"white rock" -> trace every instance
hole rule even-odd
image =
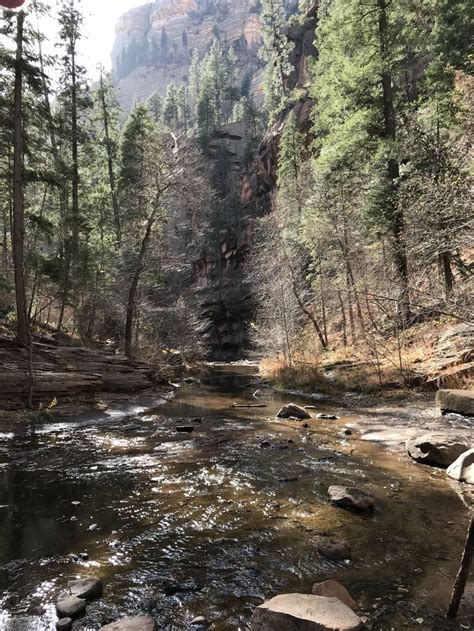
[[[465,482],[469,484],[474,484],[474,448],[461,454],[447,469],[447,475],[456,480]]]

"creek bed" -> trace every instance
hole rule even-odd
[[[212,621],[214,631],[246,630],[253,609],[264,599],[283,592],[310,592],[312,583],[335,577],[348,587],[375,629],[459,629],[458,622],[451,626],[442,618],[460,558],[467,522],[467,509],[443,471],[415,464],[399,449],[388,449],[364,439],[356,424],[359,417],[370,425],[383,417],[359,411],[357,398],[347,398],[345,406],[305,400],[324,412],[338,413],[339,420],[288,421],[276,421],[274,416],[283,402],[305,403],[294,395],[263,393],[266,408],[231,408],[232,404],[254,403],[252,387],[241,387],[252,378],[240,370],[211,367],[209,378],[179,390],[174,400],[140,414],[115,412],[59,422],[26,424],[0,428],[0,629],[4,631],[54,631],[56,617],[53,603],[70,578],[92,574],[104,580],[104,597],[90,604],[84,617],[76,622],[73,629],[92,630],[122,616],[150,611],[161,629],[183,631],[195,616],[202,615]],[[359,515],[328,505],[327,488],[332,484],[350,484],[371,492],[377,500],[374,514]],[[332,562],[317,553],[317,538],[326,535],[352,543],[352,561]],[[28,616],[28,609],[39,602],[46,610],[43,616]],[[193,433],[176,433],[176,425],[194,424]],[[351,437],[343,434],[348,424],[354,428]]]

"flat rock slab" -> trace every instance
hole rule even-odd
[[[431,432],[407,441],[406,446],[409,455],[418,462],[440,466],[447,467],[453,463],[461,454],[473,447],[473,441],[471,437],[466,434],[459,434],[451,432]]]
[[[453,412],[468,416],[474,416],[474,390],[450,390],[447,389],[443,390],[439,390],[436,395],[436,402],[443,412]]]
[[[58,617],[63,618],[74,618],[79,616],[85,612],[86,608],[86,600],[75,596],[67,596],[69,597],[62,598],[57,602],[56,607]]]
[[[85,577],[80,579],[69,581],[68,585],[71,595],[75,596],[79,598],[90,599],[97,598],[101,596],[103,592],[103,585],[101,581],[94,577]]]
[[[469,484],[474,484],[474,448],[461,454],[447,469],[447,475],[452,478],[459,481],[465,482]]]
[[[369,494],[354,487],[349,487],[337,485],[329,486],[328,493],[330,501],[337,506],[346,509],[360,511],[366,511],[373,510],[374,504],[374,498]]]
[[[250,631],[357,631],[363,628],[362,621],[354,612],[337,598],[303,594],[286,594],[275,597],[259,606],[254,612],[251,620]]]
[[[289,419],[293,418],[302,420],[311,418],[311,415],[303,408],[293,403],[289,403],[281,408],[277,414],[277,418],[284,418]]]
[[[151,616],[136,616],[134,617],[129,617],[106,625],[100,628],[103,630],[110,631],[157,631],[157,627],[155,622]]]
[[[356,609],[358,605],[346,588],[342,584],[335,580],[328,580],[323,582],[313,584],[312,589],[312,594],[314,595],[326,597],[333,597],[338,599],[347,606],[352,609]]]

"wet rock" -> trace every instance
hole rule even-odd
[[[151,616],[136,616],[134,617],[128,617],[101,627],[102,630],[111,631],[157,631],[157,627],[155,622]]]
[[[72,618],[66,617],[67,618],[62,618],[57,621],[56,626],[57,631],[71,631],[73,622]]]
[[[328,493],[331,503],[342,508],[359,511],[364,511],[373,510],[374,504],[374,498],[370,495],[354,487],[349,487],[337,485],[329,486]]]
[[[260,448],[264,449],[267,448],[271,447],[271,443],[269,441],[265,440],[260,443]]]
[[[82,552],[78,555],[81,560],[86,561],[89,559],[89,556],[87,552]]]
[[[436,397],[436,402],[443,413],[452,412],[468,416],[474,416],[474,390],[454,390],[442,389],[437,392]]]
[[[45,608],[41,605],[36,604],[34,605],[33,605],[28,609],[27,614],[31,616],[43,616],[46,612]]]
[[[293,403],[289,403],[281,408],[277,414],[277,418],[282,418],[289,419],[293,418],[295,419],[302,420],[311,418],[311,415],[303,408]]]
[[[209,626],[209,621],[203,616],[199,616],[195,618],[190,622],[190,626],[198,627],[202,627],[204,628]]]
[[[85,577],[80,579],[69,581],[68,586],[71,595],[88,600],[100,597],[103,592],[103,585],[101,581],[95,577]]]
[[[296,476],[292,477],[281,478],[280,477],[279,482],[289,483],[290,482],[296,482],[300,479]]]
[[[406,446],[409,455],[418,462],[446,467],[450,465],[462,454],[473,447],[471,438],[467,435],[450,432],[432,432],[424,434],[420,437],[408,440]]]
[[[470,484],[474,484],[474,448],[461,454],[447,469],[447,474],[450,478]]]
[[[353,609],[357,609],[357,604],[348,591],[342,584],[335,580],[329,580],[322,582],[313,584],[312,589],[312,594],[317,596],[332,597],[337,598],[347,606]]]
[[[351,544],[346,541],[336,541],[322,537],[317,541],[317,550],[329,559],[337,561],[342,561],[352,558]]]
[[[304,423],[303,426],[303,428],[308,428],[311,426],[307,423]]]
[[[339,417],[333,414],[321,413],[320,413],[316,415],[317,420],[318,419],[325,420],[337,420],[338,418]]]
[[[345,434],[343,435],[349,436],[353,434],[352,430],[351,430],[347,428],[348,429],[345,429],[343,433]]]
[[[338,599],[304,594],[286,594],[277,596],[257,607],[253,614],[250,627],[250,631],[357,631],[362,628],[362,621],[353,611]]]
[[[58,617],[63,618],[74,618],[84,613],[86,609],[86,600],[73,595],[61,598],[56,604],[56,608]]]
[[[176,431],[182,433],[191,433],[194,431],[194,427],[191,425],[184,425],[180,426],[176,426]]]

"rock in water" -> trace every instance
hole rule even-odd
[[[374,506],[374,497],[356,488],[336,485],[332,485],[328,490],[329,500],[334,504],[342,508],[360,511],[372,510]]]
[[[250,631],[357,631],[362,628],[362,621],[353,611],[338,599],[304,594],[286,594],[275,597],[259,606],[254,612],[251,620]]]
[[[456,480],[465,482],[469,484],[474,484],[474,448],[461,454],[447,469],[447,475]]]
[[[101,596],[103,592],[103,585],[101,581],[94,577],[85,577],[80,579],[69,581],[68,585],[71,595],[85,599],[93,599]]]
[[[329,580],[322,582],[313,584],[312,593],[314,595],[326,597],[332,597],[337,598],[347,606],[353,609],[357,609],[357,604],[348,591],[342,584],[335,580]]]
[[[56,607],[57,613],[60,618],[74,618],[80,615],[85,612],[86,608],[86,600],[72,595],[61,599],[57,602]]]
[[[474,416],[474,390],[439,390],[436,395],[436,401],[443,412],[453,412],[468,416]]]
[[[191,433],[194,431],[194,427],[191,425],[185,425],[181,426],[176,426],[176,432],[183,433]]]
[[[338,416],[333,414],[321,413],[320,413],[316,415],[317,420],[318,419],[325,420],[337,420],[338,418]]]
[[[56,627],[57,631],[70,631],[72,628],[73,620],[70,618],[60,618],[56,624]]]
[[[102,630],[111,631],[157,631],[157,627],[155,622],[151,616],[136,616],[134,617],[129,617],[101,627]]]
[[[329,559],[337,561],[341,561],[352,558],[351,546],[349,542],[343,541],[335,541],[321,536],[317,542],[317,550]],[[321,595],[330,595],[328,594],[318,594]]]
[[[287,418],[308,419],[312,416],[303,408],[293,403],[289,403],[281,408],[277,414],[277,418]]]
[[[440,466],[447,467],[453,463],[461,454],[473,447],[473,440],[467,435],[448,432],[434,432],[427,433],[418,438],[407,440],[406,447],[409,455],[418,462]]]

